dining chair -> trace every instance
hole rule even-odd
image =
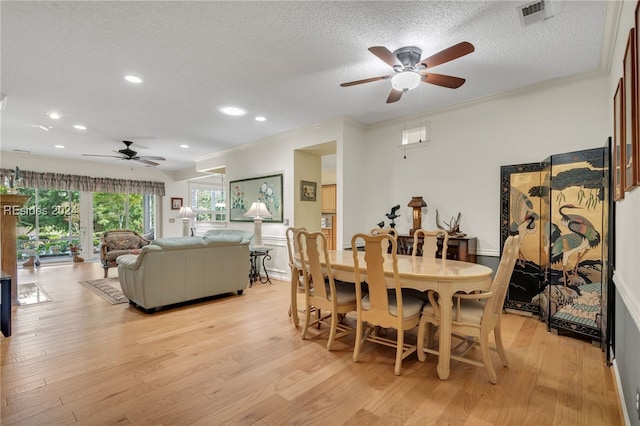
[[[504,349],[501,332],[501,319],[504,301],[521,243],[520,235],[509,236],[505,242],[500,262],[489,290],[469,294],[461,293],[455,293],[454,298],[451,327],[452,336],[463,339],[453,350],[464,349],[455,355],[452,353],[451,358],[462,362],[481,367],[486,369],[491,383],[496,384],[497,376],[490,355],[490,349],[497,350],[503,365],[508,367],[508,360]],[[418,357],[420,361],[425,361],[427,353],[439,355],[439,351],[431,348],[431,327],[440,325],[440,311],[434,290],[428,293],[430,303],[423,308],[418,331],[418,343],[422,349],[418,351]],[[482,357],[481,362],[464,355],[479,343]],[[489,348],[488,336],[494,332],[495,348]],[[430,335],[425,346],[425,336]]]
[[[446,258],[449,236],[447,232],[443,230],[437,230],[433,231],[420,228],[415,231],[413,235],[413,243],[411,255],[414,257],[420,255],[424,257],[430,257],[435,258],[438,250],[438,237],[442,235],[442,258]],[[419,242],[422,236],[422,246]]]
[[[310,232],[303,230],[297,233],[296,237],[300,250],[301,269],[304,277],[305,295],[305,322],[302,333],[302,338],[306,339],[309,326],[325,324],[329,325],[329,336],[326,349],[331,350],[334,340],[355,331],[341,322],[341,318],[348,313],[356,310],[356,286],[350,283],[335,282],[328,254],[326,236],[321,232]],[[315,308],[316,320],[311,320],[311,308]],[[323,317],[322,311],[331,311],[331,314]],[[324,268],[321,262],[321,255],[326,263]],[[310,282],[316,284],[311,288]]]
[[[356,234],[352,237],[351,244],[353,252],[355,278],[355,282],[362,282],[360,261],[357,249],[357,245],[360,241],[364,241],[364,268],[368,285],[368,295],[363,297],[361,288],[356,286],[357,315],[356,338],[353,357],[353,361],[358,361],[361,347],[365,340],[396,348],[396,357],[394,373],[400,376],[402,360],[416,351],[417,345],[405,343],[405,331],[413,328],[418,325],[422,309],[425,302],[421,299],[403,295],[400,283],[397,262],[397,240],[390,234],[382,233],[378,235]],[[382,248],[384,244],[389,244],[393,273],[391,278],[392,288],[387,288],[387,279],[385,275],[384,266],[385,257]],[[397,329],[397,337],[395,341],[373,333],[376,327],[393,328]],[[363,332],[364,323],[367,323],[367,330]]]
[[[391,227],[387,228],[374,228],[370,231],[370,235],[374,235],[374,236],[378,235],[387,234],[392,236],[397,239],[397,232],[395,228],[389,228]],[[381,247],[383,252],[388,253],[389,251],[389,247],[390,243],[386,240],[382,245]]]
[[[297,329],[299,325],[299,318],[298,313],[302,311],[297,309],[297,296],[299,288],[304,288],[304,278],[299,258],[300,250],[295,234],[307,228],[302,227],[296,228],[292,227],[288,227],[285,232],[291,278],[291,300],[288,315],[293,317],[294,325]],[[294,313],[294,308],[296,312]]]

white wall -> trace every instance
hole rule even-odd
[[[610,104],[607,93],[607,78],[601,77],[568,81],[561,85],[549,85],[506,97],[435,114],[375,125],[367,133],[367,157],[361,173],[367,173],[368,193],[372,195],[366,199],[360,230],[367,230],[382,219],[391,206],[401,204],[400,217],[396,221],[399,233],[407,233],[412,226],[412,209],[406,206],[413,196],[423,196],[428,206],[423,212],[423,228],[436,228],[435,214],[439,211],[441,221],[447,221],[458,213],[462,212],[461,231],[478,238],[480,254],[495,255],[499,254],[500,182],[500,166],[543,161],[548,155],[604,146],[610,133],[608,117]],[[418,127],[420,120],[430,122],[431,130],[430,142],[423,147],[405,151],[398,149],[403,128]]]
[[[615,266],[614,279],[617,295],[615,334],[614,365],[618,374],[617,384],[623,395],[623,407],[627,416],[627,423],[634,426],[640,425],[640,420],[635,412],[635,393],[640,384],[640,313],[640,188],[636,188],[626,193],[624,199],[616,203],[616,223]],[[623,74],[623,60],[629,31],[635,24],[635,10],[637,2],[626,2],[621,2],[620,19],[615,39],[615,47],[612,57],[611,69],[608,80],[607,101],[611,105],[618,81]],[[608,113],[608,128],[613,129],[613,112],[610,106]]]
[[[233,149],[201,158],[196,161],[196,170],[210,169],[220,165],[226,165],[226,182],[234,180],[281,173],[283,174],[283,218],[289,221],[289,225],[281,223],[262,223],[262,239],[264,245],[272,247],[272,261],[267,264],[271,276],[285,278],[288,274],[288,256],[285,243],[285,230],[289,226],[297,226],[294,220],[294,184],[296,184],[294,174],[294,150],[335,141],[339,143],[342,139],[343,119],[337,119],[308,127],[304,129],[294,130]],[[233,229],[253,230],[253,223],[231,222],[228,226]],[[320,180],[320,168],[319,163],[316,179]]]
[[[636,188],[630,192],[625,193],[624,199],[616,203],[616,226],[618,231],[616,235],[616,267],[614,279],[618,290],[638,328],[640,330],[640,275],[640,188]],[[621,16],[608,84],[607,99],[611,105],[618,82],[623,73],[623,61],[628,32],[634,25],[636,2],[623,2]],[[609,120],[608,127],[613,128],[613,113],[609,112],[608,116]]]

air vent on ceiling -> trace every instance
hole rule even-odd
[[[534,2],[525,4],[518,7],[518,12],[522,25],[525,26],[530,25],[534,23],[542,21],[552,16],[551,10],[551,6],[550,2],[542,0]]]

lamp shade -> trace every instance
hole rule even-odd
[[[177,217],[182,218],[188,218],[186,219],[192,218],[196,215],[195,214],[192,208],[188,206],[182,206],[179,211]]]
[[[253,203],[248,211],[243,215],[247,217],[252,217],[257,219],[266,218],[271,218],[272,214],[268,210],[266,206],[263,202],[258,201]]]
[[[413,196],[407,206],[410,207],[426,207],[427,205],[422,196]]]

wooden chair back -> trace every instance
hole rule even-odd
[[[397,232],[395,228],[374,228],[370,231],[370,235],[376,236],[385,234],[390,235],[395,239],[397,244]],[[381,246],[381,250],[384,252],[389,253],[389,249],[390,243],[386,239]],[[397,254],[397,247],[396,252]]]
[[[326,236],[321,232],[310,232],[303,230],[296,233],[296,238],[300,251],[300,262],[305,284],[305,291],[310,298],[318,298],[329,301],[335,293],[335,284],[328,255]],[[310,282],[316,283],[313,294],[311,294]],[[321,255],[325,262],[325,269],[321,263]],[[324,284],[327,277],[329,289]]]
[[[353,253],[355,277],[355,282],[361,282],[365,281],[361,276],[361,269],[366,270],[366,281],[368,285],[369,303],[369,309],[364,309],[362,305],[362,289],[356,285],[357,315],[364,321],[385,327],[402,328],[398,324],[398,320],[403,318],[403,304],[397,264],[397,241],[392,233],[381,232],[377,235],[355,234],[352,238],[351,242]],[[389,311],[389,300],[387,288],[387,278],[384,271],[384,261],[383,254],[389,246],[394,274],[392,280],[397,302],[397,316],[391,315]],[[358,241],[364,241],[364,258],[365,264],[361,265],[357,250]]]
[[[286,239],[287,243],[288,256],[289,260],[289,265],[293,273],[294,269],[298,269],[296,265],[297,265],[296,257],[299,257],[300,252],[300,248],[297,240],[295,236],[299,231],[306,230],[306,228],[302,227],[296,228],[292,227],[288,227],[285,232]]]
[[[412,257],[419,256],[435,258],[438,250],[438,238],[440,235],[443,239],[442,250],[442,258],[446,258],[446,252],[447,254],[449,234],[443,230],[434,230],[434,231],[422,229],[419,229],[414,232],[413,236]],[[420,240],[422,237],[422,244],[420,247]]]
[[[302,230],[307,230],[303,227],[296,228],[292,227],[288,227],[285,232],[286,242],[287,242],[288,262],[290,269],[291,280],[290,284],[291,302],[289,310],[289,314],[293,319],[295,327],[299,327],[299,320],[297,304],[297,299],[298,287],[300,286],[304,287],[304,278],[299,259],[300,255],[300,248],[296,236],[297,233]]]
[[[522,240],[522,236],[518,235],[513,235],[508,237],[504,244],[503,251],[500,262],[495,274],[490,291],[494,295],[487,300],[483,314],[483,322],[489,320],[490,325],[494,324],[502,313],[505,297],[517,258]]]

